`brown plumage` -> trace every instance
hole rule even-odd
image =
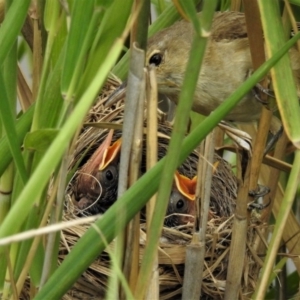
[[[217,12],[214,17],[212,27],[211,34],[209,38],[195,93],[193,105],[193,110],[202,114],[207,115],[217,107],[239,87],[252,72],[252,64],[246,27],[245,18],[243,13],[231,11],[232,12]],[[193,37],[193,31],[192,24],[185,19],[174,24],[170,27],[159,32],[149,39],[146,60],[147,65],[155,65],[158,84],[158,91],[167,96],[173,101],[177,103],[189,54]],[[255,97],[254,92],[250,92],[244,97],[230,113],[226,116],[226,120],[245,122],[256,120],[260,117],[262,105]],[[291,59],[297,87],[299,92],[300,70],[300,56],[298,51],[294,47],[289,51]]]

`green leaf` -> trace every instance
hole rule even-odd
[[[54,129],[40,129],[42,130],[38,130],[28,133],[25,138],[24,143],[24,147],[29,150],[32,150],[44,152],[47,150],[57,135],[58,131],[58,130]]]
[[[23,140],[26,134],[29,130],[31,125],[32,120],[34,111],[34,105],[32,105],[20,118],[16,123],[16,127],[17,135],[16,141],[19,148],[20,148],[23,142]],[[9,150],[9,144],[7,136],[5,136],[0,139],[0,175],[2,174],[12,160],[12,155],[10,151]]]
[[[55,25],[55,21],[56,22],[59,9],[59,3],[55,1],[48,0],[47,2],[46,0],[44,19],[44,24],[45,28],[48,32],[52,30]]]
[[[70,29],[67,40],[66,51],[67,55],[65,57],[63,70],[62,77],[62,82],[61,84],[63,93],[66,93],[72,78],[75,69],[77,65],[76,62],[78,61],[80,54],[82,50],[82,46],[86,38],[86,36],[93,14],[94,5],[94,1],[84,1],[78,0],[74,2],[72,12]],[[89,49],[85,49],[86,51]]]
[[[200,35],[201,35],[200,28],[200,24],[196,9],[192,1],[181,0],[177,1],[179,2],[184,11],[187,15],[192,23],[197,34]]]
[[[4,61],[6,56],[10,50],[17,39],[18,35],[19,34],[26,17],[29,6],[31,1],[29,0],[24,0],[20,1],[14,1],[7,12],[4,20],[0,27],[0,67]]]
[[[112,3],[112,1],[102,0],[95,0],[95,6],[98,6],[98,9],[103,7],[103,8],[107,9]]]
[[[64,47],[67,36],[67,25],[66,16],[64,10],[61,10],[57,21],[58,25],[56,29],[55,39],[54,39],[50,58],[51,64],[51,66],[55,65],[57,62]]]
[[[300,0],[289,0],[290,3],[293,4],[300,6]]]
[[[113,43],[115,42],[116,38],[121,37],[124,30],[124,24],[126,24],[128,20],[128,15],[130,14],[132,7],[132,0],[129,0],[125,2],[122,0],[115,0],[111,6],[107,10],[104,15],[99,29],[91,50],[90,55],[90,59],[88,63],[85,71],[82,77],[82,81],[79,88],[78,93],[79,97],[83,93],[88,82],[91,82],[95,75],[95,73],[98,68],[98,62],[102,61],[108,57],[108,54]],[[118,19],[118,22],[113,21]]]
[[[15,262],[14,269],[14,277],[17,278],[19,277],[25,264],[27,260],[29,251],[32,244],[32,239],[28,239],[23,241],[19,246],[17,251],[15,250],[18,254]],[[43,262],[44,252],[44,248],[39,245],[34,256],[34,261],[30,269],[30,273],[31,279],[37,286],[41,277],[41,273]],[[27,218],[26,223],[22,229],[25,231],[30,230],[39,226],[41,218],[41,211],[42,211],[41,207],[34,206],[30,213],[29,217]]]
[[[9,147],[15,162],[16,167],[19,173],[24,185],[26,182],[28,177],[21,151],[18,142],[18,137],[16,129],[14,117],[12,112],[7,94],[6,89],[2,75],[0,71],[0,88],[2,96],[1,103],[0,116],[6,135],[8,139]]]
[[[293,62],[288,54],[285,54],[282,58],[271,70],[272,82],[281,118],[286,132],[290,140],[294,143],[296,147],[300,148],[300,110],[298,97],[291,65]],[[284,31],[279,10],[278,3],[271,0],[264,1],[258,1],[259,5],[265,38],[266,50],[268,57],[272,56],[273,54],[277,52],[278,47],[282,47],[286,43]],[[300,54],[297,52],[297,56],[295,59],[297,65]],[[290,50],[293,51],[298,52],[294,49]]]
[[[44,16],[48,33],[47,41],[43,63],[43,67],[39,87],[38,94],[36,98],[36,107],[32,125],[32,130],[36,130],[41,128],[50,127],[47,123],[44,123],[45,119],[55,119],[55,124],[58,124],[58,116],[54,113],[48,113],[51,112],[57,112],[58,109],[60,115],[61,106],[62,106],[60,90],[55,87],[57,86],[49,86],[49,82],[59,81],[61,78],[61,71],[63,60],[66,32],[65,15],[58,1],[47,1]],[[57,101],[53,100],[53,98],[49,97],[47,92],[50,90],[50,96],[56,94]],[[53,74],[55,71],[58,76],[59,80],[54,79]],[[56,108],[53,110],[49,107],[51,106]],[[50,99],[52,103],[48,103]],[[47,87],[50,89],[47,91]]]
[[[64,101],[61,94],[60,87],[62,71],[63,61],[65,54],[65,49],[62,47],[60,55],[50,75],[48,75],[44,94],[42,100],[40,103],[39,112],[35,112],[38,114],[39,122],[41,128],[52,128],[57,126],[61,111]]]
[[[206,118],[205,116],[200,114],[193,111],[190,112],[191,126],[191,130],[192,130]]]

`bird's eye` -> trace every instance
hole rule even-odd
[[[149,64],[154,64],[155,66],[159,66],[161,64],[162,60],[162,54],[160,53],[156,53],[152,55],[149,60]]]
[[[109,170],[108,169],[105,173],[105,176],[108,181],[111,181],[114,177],[111,171]]]
[[[176,207],[179,211],[180,210],[184,207],[185,204],[183,199],[179,199],[177,203],[176,202]]]

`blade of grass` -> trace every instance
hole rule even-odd
[[[71,23],[69,32],[66,44],[66,50],[68,54],[65,56],[63,72],[61,81],[62,91],[65,94],[69,86],[74,72],[76,67],[80,66],[81,68],[83,67],[82,63],[78,64],[74,63],[78,60],[81,55],[82,58],[81,52],[88,47],[83,47],[89,27],[90,21],[93,17],[94,1],[75,1],[73,7],[71,17]],[[82,45],[82,47],[73,47],[76,45]]]
[[[9,110],[9,114],[5,124],[3,124],[4,120],[0,117],[2,120],[0,134],[0,136],[5,136],[5,132],[9,126],[8,122],[12,122],[14,126],[16,99],[16,86],[17,44],[17,40],[14,39],[10,48],[0,68],[0,73],[5,75],[3,78],[3,86],[4,90],[2,90],[2,101],[4,101],[5,110]],[[9,210],[11,205],[11,201],[15,171],[15,168],[12,162],[1,176],[0,181],[0,201],[1,209],[0,224],[1,224]],[[15,261],[15,256],[12,252],[9,260],[3,259],[1,262],[0,274],[1,282],[1,290],[3,287],[3,293],[9,292],[11,287],[11,282],[7,283],[11,278],[11,265],[10,261]],[[5,9],[6,17],[10,6],[11,8],[12,1],[5,1]],[[12,149],[11,139],[9,137],[9,145]],[[19,151],[19,158],[21,154]],[[10,153],[13,154],[12,150]]]
[[[49,124],[51,121],[56,122],[57,116],[61,106],[61,97],[59,87],[56,83],[56,77],[54,80],[54,73],[60,80],[61,67],[59,61],[64,53],[63,49],[63,45],[66,34],[66,21],[64,12],[61,8],[60,3],[48,1],[45,3],[40,2],[34,7],[37,11],[31,16],[34,18],[36,13],[34,33],[34,55],[41,55],[42,48],[43,28],[40,23],[42,18],[41,16],[45,17],[44,25],[49,31],[45,54],[43,62],[43,74],[40,82],[40,74],[42,58],[35,60],[33,68],[36,73],[34,74],[35,86],[39,81],[39,87],[32,124],[32,129],[37,130],[41,128],[50,128],[55,126]],[[39,224],[46,202],[46,188],[34,199],[35,203],[22,226],[22,230],[34,228]],[[39,244],[36,253],[33,258],[33,262],[30,267],[29,271],[30,277],[30,284],[33,289],[39,285],[42,274],[42,270],[45,252],[42,244]],[[16,263],[14,269],[14,279],[18,277],[28,257],[31,243],[31,241],[25,241],[21,243],[14,245],[18,252]],[[24,160],[29,171],[34,170],[41,158],[45,153],[45,151],[29,151],[25,148],[24,155]],[[19,208],[17,200],[23,189],[20,185],[17,177],[16,179],[13,193],[14,205],[15,209]],[[38,28],[36,28],[36,22],[40,22]],[[52,85],[47,92],[50,82]],[[51,109],[47,110],[45,108],[51,106]],[[53,96],[56,92],[55,100]],[[46,8],[44,11],[44,3]],[[50,105],[49,100],[52,100]]]
[[[300,0],[289,0],[290,3],[300,6]]]
[[[176,6],[181,15],[190,20],[190,21],[193,25],[196,34],[201,35],[200,29],[201,29],[199,18],[195,12],[195,7],[191,1],[177,0],[173,0],[174,5]]]
[[[33,102],[33,98],[31,90],[28,85],[24,75],[22,71],[18,65],[18,69],[17,76],[18,84],[17,89],[18,97],[22,111],[26,111],[30,106]]]
[[[61,70],[62,66],[61,59],[64,54],[63,48],[62,50],[59,59],[47,79],[45,94],[43,98],[44,111],[45,111],[41,117],[43,127],[50,128],[55,126],[60,109],[62,101],[59,85],[61,76]],[[31,287],[38,287],[41,278],[44,256],[44,249],[41,243],[37,248],[37,252],[33,258],[33,262],[30,267],[29,272],[31,279]],[[45,191],[36,198],[36,206],[34,206],[30,212],[28,217],[21,230],[28,230],[32,228],[36,228],[40,222],[41,214],[44,208],[43,204],[43,200],[46,199],[46,191]],[[26,241],[14,245],[18,250],[17,260],[14,269],[14,275],[16,279],[24,268],[24,264],[28,258],[31,241]],[[37,156],[40,159],[44,154],[48,147],[44,147],[44,149],[39,148],[40,151],[32,152],[34,151],[25,151],[25,158],[28,167],[32,166],[32,154],[35,153],[35,161],[38,162]],[[18,185],[19,180],[16,180],[13,196],[14,201],[17,199],[22,190],[19,183]],[[33,113],[30,112],[30,117],[26,119],[26,126],[30,127],[32,120]],[[44,130],[40,131],[36,131],[29,135],[33,136]],[[29,108],[33,112],[35,105]],[[25,141],[19,137],[22,144]],[[25,116],[22,116],[21,119],[22,121]],[[51,141],[52,138],[49,136]]]
[[[48,31],[48,35],[47,42],[43,64],[43,68],[37,97],[36,102],[36,106],[34,115],[32,123],[32,130],[36,130],[46,125],[42,123],[41,119],[42,120],[44,113],[49,113],[43,111],[44,103],[45,105],[44,98],[46,85],[49,74],[51,71],[50,65],[51,63],[51,54],[53,47],[55,37],[56,38],[58,26],[59,26],[59,22],[60,4],[55,1],[46,1],[45,11],[44,22],[46,30]],[[55,104],[59,105],[59,101],[55,102]]]
[[[271,69],[272,81],[278,106],[284,127],[287,134],[296,147],[300,148],[300,117],[299,119],[300,111],[299,102],[291,65],[292,61],[287,53],[274,68]],[[270,58],[277,50],[279,46],[283,46],[285,42],[285,37],[282,23],[279,11],[278,3],[275,1],[267,0],[258,2],[261,15],[262,25],[263,25],[266,47],[266,52]]]
[[[115,0],[112,4],[107,10],[104,15],[94,42],[91,49],[91,58],[87,64],[84,74],[83,74],[81,83],[77,90],[79,97],[84,93],[87,83],[92,81],[95,75],[98,65],[94,62],[97,62],[105,60],[109,52],[112,45],[115,41],[115,37],[121,35],[124,29],[124,25],[128,19],[128,16],[132,9],[133,0],[129,0],[125,2],[122,0]],[[111,22],[111,20],[118,20],[118,22]]]
[[[74,19],[75,28],[74,31],[74,36],[68,36],[67,43],[67,48],[66,53],[70,52],[75,48],[79,41],[77,40],[83,40],[79,42],[81,43],[80,52],[71,60],[66,54],[65,58],[63,70],[66,74],[63,74],[61,85],[62,93],[64,96],[64,109],[62,113],[61,112],[60,123],[63,122],[70,107],[70,106],[76,98],[75,91],[82,78],[82,74],[84,71],[84,66],[86,62],[86,57],[91,47],[92,43],[95,38],[95,31],[103,13],[102,9],[94,9],[93,14],[90,16],[91,20],[87,27],[84,37],[80,38],[76,36],[77,30],[76,24],[79,23],[80,24],[87,21],[81,14],[74,14],[74,18],[78,21],[76,23]],[[82,3],[84,2],[78,1],[76,3]],[[71,33],[73,27],[71,25]]]
[[[8,53],[2,66],[0,67],[1,73],[5,74],[5,77],[3,79],[3,85],[5,86],[6,98],[1,100],[5,102],[5,107],[10,109],[11,115],[8,115],[15,119],[16,92],[16,75],[17,53],[17,45],[16,40]],[[11,205],[11,201],[15,172],[15,168],[12,162],[5,170],[1,175],[0,180],[0,224],[1,224],[9,210]],[[0,269],[1,287],[6,286],[5,282],[5,278],[9,279],[8,275],[7,270],[6,261],[2,260],[2,265]],[[4,124],[0,122],[0,136],[5,136],[5,130],[3,130]],[[5,1],[5,12],[7,13],[12,1]],[[12,154],[12,152],[8,150],[9,153]],[[11,255],[12,261],[14,259]],[[14,122],[14,119],[10,121]]]
[[[15,117],[16,112],[16,104],[17,98],[16,94],[17,90],[16,91],[17,73],[17,38],[16,38],[9,51],[6,56],[4,63],[3,63],[1,68],[3,76],[3,80],[4,82],[7,99],[11,109],[13,117]],[[7,7],[6,12],[9,11],[12,1],[6,1],[6,5]]]
[[[15,42],[16,41],[26,17],[29,6],[31,1],[29,0],[22,1],[13,1],[13,2],[5,16],[5,18],[0,28],[0,46],[1,44],[0,53],[0,67],[5,60],[5,58],[9,52]]]
[[[39,124],[42,124],[42,128],[57,128],[58,124],[58,120],[60,115],[62,106],[64,102],[60,88],[60,84],[61,76],[63,68],[63,61],[65,54],[65,47],[62,47],[60,55],[52,71],[48,75],[43,97],[43,102],[40,106],[40,111],[41,115],[39,117]],[[51,111],[51,114],[47,113]],[[38,112],[35,112],[36,115]]]
[[[13,114],[8,96],[6,90],[5,84],[3,78],[1,71],[0,74],[0,88],[2,95],[1,108],[0,112],[0,116],[6,135],[8,139],[9,146],[17,169],[22,180],[23,184],[25,184],[28,178],[28,177],[21,151],[18,142],[18,137],[16,128]]]
[[[19,148],[22,144],[24,137],[30,128],[31,123],[34,111],[34,106],[31,106],[20,118],[16,123],[16,127],[17,137],[16,141],[18,142],[18,146]],[[0,158],[1,156],[0,165],[0,175],[2,174],[12,160],[12,155],[10,151],[9,150],[9,144],[7,136],[5,136],[0,139]]]

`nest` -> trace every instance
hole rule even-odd
[[[210,205],[211,215],[207,224],[205,266],[203,274],[202,293],[202,299],[222,299],[224,294],[234,211],[237,194],[237,186],[236,179],[229,164],[216,154],[214,160],[219,163],[212,177],[211,201]],[[172,227],[164,227],[160,243],[160,248],[158,260],[159,264],[159,273],[160,299],[179,299],[182,291],[186,245],[191,243],[194,225],[190,222],[183,224],[177,216],[176,212],[172,217],[172,222],[165,222],[165,224]],[[69,184],[66,197],[66,202],[63,219],[68,220],[79,218],[83,215],[105,211],[92,211],[90,204],[85,210],[78,206],[77,180],[81,169],[89,160],[95,151],[108,135],[109,129],[101,129],[89,126],[82,128],[77,140],[70,168],[78,171],[73,177]],[[108,253],[104,251],[83,274],[70,291],[65,295],[63,299],[100,299],[104,297],[107,285],[107,279],[110,274],[110,261]],[[91,109],[85,121],[89,123],[110,122],[122,124],[124,114],[124,100],[122,96],[113,106],[105,107],[103,104],[107,99],[120,85],[117,81],[109,78],[96,103]],[[248,228],[247,241],[248,246],[245,261],[245,266],[240,294],[245,296],[250,295],[254,290],[260,267],[252,248],[257,231],[263,226],[256,221],[251,221]],[[59,259],[62,261],[72,247],[91,225],[87,224],[65,229],[62,235]],[[165,156],[172,127],[164,121],[163,114],[159,115],[159,159]],[[196,175],[199,155],[195,150],[187,159],[185,163],[178,168],[179,172],[190,178]],[[142,259],[146,238],[146,223],[141,219],[140,260]],[[112,141],[116,141],[123,133],[119,130],[115,130]],[[145,162],[142,160],[141,172],[145,171]],[[113,247],[113,241],[109,247]],[[173,210],[169,210],[170,215]]]

